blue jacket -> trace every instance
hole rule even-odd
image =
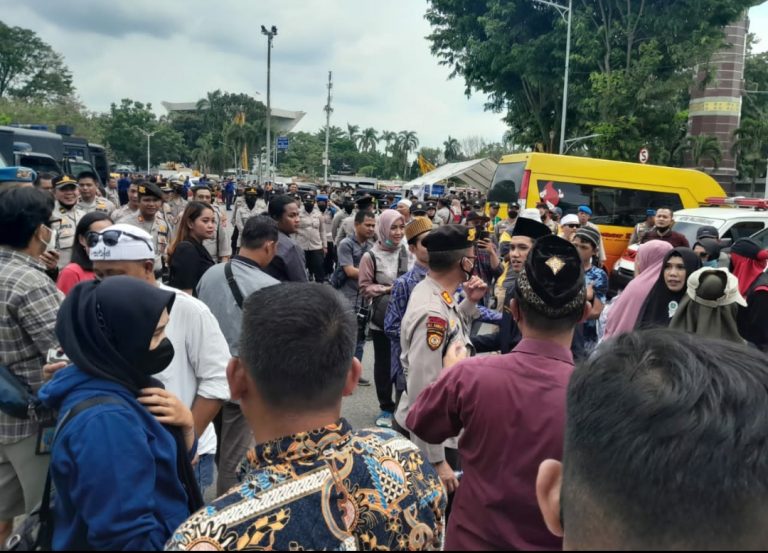
[[[97,405],[77,415],[61,431],[54,444],[51,460],[51,473],[56,492],[55,496],[53,550],[161,550],[173,532],[189,515],[186,494],[178,478],[175,440],[135,398],[127,389],[119,384],[90,376],[72,365],[60,371],[38,392],[42,401],[63,415],[81,401],[98,396],[115,397],[125,403]]]

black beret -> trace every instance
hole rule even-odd
[[[528,256],[523,270],[517,279],[516,288],[517,295],[535,310],[548,318],[559,318],[572,315],[583,310],[586,299],[585,279],[579,254],[575,247],[568,241],[553,235],[549,235],[537,240]]]
[[[424,202],[419,201],[415,202],[414,202],[410,208],[410,213],[413,214],[425,214],[427,210],[427,206]]]
[[[553,234],[549,227],[540,222],[525,217],[521,217],[517,219],[510,236],[525,236],[535,240],[545,237]]]
[[[355,200],[355,203],[359,209],[363,210],[368,208],[373,204],[374,198],[369,195],[365,195]]]
[[[473,246],[473,242],[470,238],[470,229],[462,225],[452,224],[448,224],[440,227],[430,232],[422,241],[422,245],[430,252],[440,252],[460,250],[469,248]]]
[[[163,199],[163,194],[160,188],[156,183],[149,182],[147,183],[143,183],[138,186],[138,193],[139,197],[146,196],[153,196],[159,199]]]

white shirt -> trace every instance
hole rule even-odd
[[[175,354],[169,366],[156,376],[165,386],[168,391],[178,396],[183,403],[191,408],[196,396],[225,401],[231,399],[226,374],[226,368],[230,358],[229,347],[217,321],[207,306],[197,299],[181,291],[158,283],[159,288],[177,294],[170,312],[169,322],[166,328],[166,335],[174,347]],[[211,454],[216,453],[216,434],[212,422],[198,439],[198,455]]]

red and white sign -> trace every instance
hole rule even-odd
[[[649,150],[646,148],[642,148],[639,153],[639,154],[638,158],[640,163],[645,164],[649,161]]]

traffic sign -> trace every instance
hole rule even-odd
[[[289,138],[284,136],[281,136],[277,138],[277,149],[283,151],[287,150],[289,147]]]
[[[645,164],[649,161],[650,153],[649,155],[649,150],[646,148],[642,148],[639,153],[639,156],[638,156],[640,163]]]

